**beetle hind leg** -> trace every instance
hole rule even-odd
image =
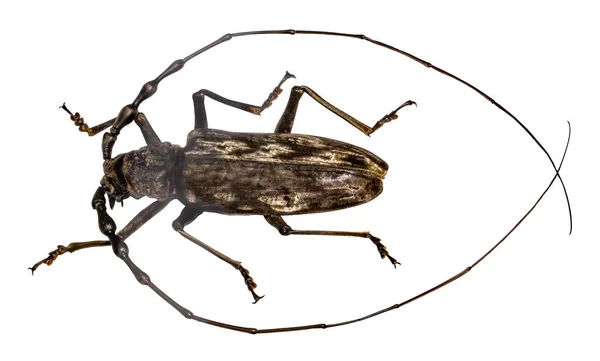
[[[278,230],[280,234],[284,236],[293,235],[314,235],[337,236],[346,236],[367,238],[373,242],[377,249],[382,259],[387,258],[396,269],[396,266],[401,264],[393,257],[389,253],[379,238],[374,236],[369,232],[332,231],[312,230],[294,230],[285,222],[281,216],[271,215],[266,215],[265,218],[269,224]]]
[[[332,112],[366,135],[369,136],[385,124],[393,120],[398,118],[397,112],[404,107],[418,104],[411,100],[406,101],[395,109],[385,115],[371,127],[367,125],[331,104],[310,88],[306,86],[294,86],[291,91],[288,103],[275,129],[274,133],[291,133],[297,110],[302,95],[306,93],[313,99]]]
[[[183,209],[180,215],[172,224],[174,229],[185,238],[189,240],[193,243],[201,247],[210,253],[234,267],[234,268],[240,272],[248,289],[251,293],[254,299],[254,304],[264,297],[256,294],[254,290],[257,286],[257,285],[251,276],[249,271],[241,265],[241,262],[234,260],[199,240],[185,231],[184,227],[193,222],[203,212],[193,208],[187,207]]]

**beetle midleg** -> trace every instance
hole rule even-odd
[[[261,106],[256,106],[228,99],[206,89],[203,89],[193,94],[192,99],[193,97],[195,116],[195,129],[204,128],[208,128],[207,118],[204,101],[205,101],[205,95],[214,100],[224,104],[259,116],[265,109],[271,106],[273,101],[275,101],[282,92],[281,85],[287,80],[296,77],[287,71],[286,73],[279,83],[268,96]]]
[[[255,303],[265,296],[258,296],[254,291],[257,285],[250,275],[248,270],[241,266],[241,262],[234,260],[213,248],[184,231],[184,227],[193,222],[203,212],[197,209],[189,207],[185,207],[178,218],[172,223],[173,228],[184,237],[230,265],[240,272],[248,289],[251,293],[254,299],[254,303]]]
[[[291,91],[290,97],[287,105],[275,129],[275,133],[290,133],[292,128],[299,102],[302,95],[306,93],[323,106],[346,121],[364,134],[370,135],[386,123],[398,118],[397,112],[404,107],[410,105],[416,105],[416,101],[408,100],[394,110],[384,116],[372,127],[369,126],[356,119],[328,102],[310,88],[306,86],[294,86]]]
[[[139,229],[143,225],[161,211],[171,201],[155,201],[137,214],[117,235],[123,241],[128,238],[131,234]],[[50,252],[48,257],[40,261],[30,268],[33,273],[40,265],[45,264],[49,266],[61,255],[67,253],[67,252],[72,253],[82,249],[106,246],[112,244],[107,240],[94,240],[96,241],[80,242],[75,242],[71,243],[67,246],[59,245],[56,250]]]
[[[370,232],[360,232],[338,231],[307,230],[294,230],[285,222],[281,216],[275,215],[264,215],[265,218],[269,224],[278,230],[280,234],[284,236],[293,235],[313,235],[336,236],[346,236],[367,238],[371,240],[376,246],[382,259],[387,257],[394,267],[400,264],[396,259],[389,254],[385,246],[381,243],[381,239],[370,234]]]

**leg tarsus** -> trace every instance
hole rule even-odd
[[[400,265],[402,264],[395,259],[395,258],[390,255],[386,248],[386,246],[381,243],[381,239],[372,235],[369,232],[367,238],[369,238],[376,246],[379,252],[382,259],[386,258],[387,257],[394,267],[396,269],[396,265]]]
[[[388,114],[387,114],[374,125],[368,135],[372,134],[373,133],[380,128],[386,123],[390,122],[398,118],[397,112],[401,109],[406,106],[413,105],[417,106],[417,103],[411,100],[408,100],[401,105],[393,111]]]
[[[49,256],[33,265],[33,266],[28,268],[32,273],[33,276],[35,271],[40,265],[45,264],[49,266],[61,255],[67,252],[67,247],[60,245],[58,245],[56,250],[49,252]]]
[[[287,71],[286,72],[286,73],[277,86],[269,95],[265,101],[261,106],[256,113],[258,116],[263,111],[272,105],[272,104],[278,97],[282,92],[282,91],[281,87],[285,81],[291,78],[296,78],[295,76]]]
[[[112,126],[116,118],[110,120],[90,128],[84,121],[84,118],[77,112],[73,114],[66,106],[64,102],[59,108],[64,110],[70,115],[70,119],[75,123],[75,125],[79,127],[79,131],[87,133],[89,136],[93,136]]]
[[[287,71],[286,72],[286,73],[278,85],[277,88],[281,87],[286,80],[291,79],[291,78],[296,79],[295,75],[292,74]]]
[[[263,298],[265,296],[258,296],[255,292],[254,290],[257,286],[252,277],[250,276],[250,272],[242,266],[241,267],[241,262],[239,265],[239,269],[238,269],[244,278],[245,283],[248,289],[251,293],[254,299],[253,305],[254,304],[256,304],[259,300]]]

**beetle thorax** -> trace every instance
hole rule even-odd
[[[109,197],[111,190],[117,202],[130,196],[137,199],[144,197],[144,196],[160,200],[173,198],[174,192],[176,170],[178,163],[179,146],[168,143],[161,143],[156,145],[149,146],[127,153],[119,155],[112,159],[105,161],[104,166],[104,177],[101,183],[109,185]]]

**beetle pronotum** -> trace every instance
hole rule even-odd
[[[562,182],[559,172],[562,163],[557,167],[547,151],[523,123],[485,93],[467,82],[411,54],[363,35],[305,30],[269,30],[228,34],[184,58],[175,61],[155,79],[146,83],[132,103],[124,106],[116,118],[90,128],[78,113],[72,113],[64,104],[60,107],[67,112],[81,131],[93,136],[109,128],[101,141],[105,173],[93,197],[92,206],[97,212],[100,230],[110,240],[73,243],[59,247],[31,268],[33,272],[42,264],[50,265],[59,255],[87,248],[111,245],[116,255],[125,262],[140,283],[149,287],[185,317],[216,326],[253,334],[335,327],[360,321],[400,307],[418,299],[462,277],[489,255],[513,232],[538,204],[557,178]],[[554,168],[555,174],[548,186],[529,210],[494,246],[462,271],[412,298],[359,318],[332,324],[315,324],[292,327],[261,329],[232,325],[197,316],[159,289],[130,258],[124,240],[176,198],[186,206],[172,227],[184,237],[231,265],[240,272],[256,303],[261,297],[254,292],[256,283],[240,262],[232,259],[187,233],[184,228],[204,212],[261,215],[283,235],[323,235],[360,237],[372,240],[382,258],[387,258],[395,267],[398,262],[391,256],[378,238],[366,232],[295,230],[284,221],[282,216],[330,211],[362,204],[376,197],[382,190],[382,182],[387,170],[387,163],[368,151],[353,145],[326,138],[291,133],[297,107],[302,94],[306,94],[368,136],[397,117],[397,111],[415,102],[408,100],[384,116],[371,127],[354,118],[328,102],[307,86],[294,86],[285,110],[273,133],[238,133],[209,129],[204,103],[205,97],[257,115],[270,106],[282,91],[280,86],[294,75],[287,72],[260,107],[231,100],[204,89],[194,94],[195,128],[188,136],[187,144],[184,148],[161,141],[144,115],[138,109],[142,102],[152,96],[163,79],[180,70],[192,58],[235,37],[274,34],[305,34],[349,37],[366,41],[396,52],[461,83],[478,93],[517,122],[546,155]],[[156,199],[117,233],[115,221],[107,213],[105,195],[109,198],[110,207],[128,197],[140,198],[146,196]],[[121,130],[134,121],[139,127],[148,146],[112,158],[112,149]]]

